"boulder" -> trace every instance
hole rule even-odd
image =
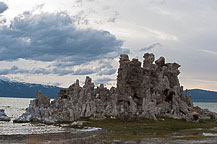
[[[187,122],[199,122],[199,114],[196,112],[190,112],[186,114],[185,119]]]
[[[5,114],[5,110],[4,109],[0,109],[0,121],[10,121],[10,118]]]

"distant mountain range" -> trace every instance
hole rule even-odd
[[[48,96],[51,98],[56,98],[58,95],[59,89],[62,89],[59,87],[47,85],[35,84],[31,83],[17,82],[8,80],[4,80],[0,79],[0,97],[9,97],[28,98],[35,98],[37,90],[40,90],[43,94]],[[200,89],[189,89],[187,93],[192,95],[193,102],[217,102],[217,92],[213,91],[209,91]]]
[[[6,80],[1,80],[0,78],[0,97],[10,97],[27,98],[35,98],[36,96],[36,92],[39,90],[45,95],[49,96],[51,98],[55,98],[59,95],[58,94],[60,87],[52,86],[48,85],[34,84],[30,83],[18,82]]]
[[[217,92],[213,91],[204,90],[200,89],[189,89],[188,91],[188,95],[192,94],[190,95],[192,95],[193,102],[217,102]]]

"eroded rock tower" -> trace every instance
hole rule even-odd
[[[165,63],[165,58],[161,57],[155,61],[155,56],[151,53],[145,53],[143,64],[137,59],[129,59],[128,55],[120,55],[120,65],[118,70],[117,83],[117,87],[108,89],[102,84],[94,90],[95,86],[90,77],[86,77],[85,85],[81,87],[78,80],[67,89],[60,90],[58,98],[50,102],[49,98],[38,91],[37,96],[35,100],[31,101],[29,106],[24,114],[15,120],[15,122],[19,122],[40,121],[48,123],[71,121],[77,120],[82,117],[88,117],[92,119],[103,119],[107,117],[116,117],[126,119],[133,119],[140,118],[157,120],[160,117],[168,117],[182,119],[186,119],[186,121],[194,121],[196,122],[200,119],[217,119],[217,114],[197,107],[193,107],[192,101],[192,97],[188,95],[184,95],[183,87],[180,85],[178,76],[181,72],[177,69],[181,66],[176,63]]]

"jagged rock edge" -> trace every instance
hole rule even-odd
[[[25,113],[13,121],[16,122],[21,122],[40,121],[46,123],[67,122],[71,122],[79,119],[82,117],[88,117],[95,120],[105,119],[107,117],[116,117],[124,119],[135,119],[140,118],[157,120],[160,117],[168,117],[178,119],[184,119],[188,122],[197,122],[201,119],[217,119],[217,114],[206,109],[202,109],[198,107],[193,107],[192,98],[189,94],[184,95],[183,87],[180,85],[178,76],[181,72],[177,69],[181,66],[176,63],[165,63],[165,58],[161,57],[155,61],[155,56],[151,53],[145,53],[144,56],[143,66],[141,68],[141,62],[136,59],[129,60],[128,55],[120,55],[120,66],[118,70],[117,83],[117,88],[113,87],[108,89],[102,84],[94,90],[94,85],[91,78],[87,76],[83,87],[79,86],[79,79],[67,89],[60,89],[58,98],[50,102],[50,98],[38,91],[36,95],[36,99],[32,100]]]

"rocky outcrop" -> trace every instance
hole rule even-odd
[[[183,87],[180,85],[178,76],[181,72],[177,69],[181,66],[176,63],[166,63],[164,56],[155,61],[155,56],[151,53],[146,53],[144,56],[143,67],[141,62],[137,59],[129,59],[128,55],[120,55],[120,66],[118,70],[117,83],[117,88],[111,87],[113,88],[108,89],[102,84],[95,89],[94,82],[93,84],[91,78],[86,77],[85,83],[83,87],[80,86],[78,80],[68,88],[60,90],[58,98],[50,102],[49,97],[45,96],[40,92],[37,92],[36,99],[31,101],[29,106],[24,114],[15,120],[15,122],[19,122],[40,121],[50,123],[72,121],[76,120],[82,117],[87,117],[98,120],[108,117],[117,117],[125,119],[133,119],[140,118],[157,120],[160,117],[167,117],[185,119],[188,121],[196,122],[200,119],[217,119],[217,114],[212,112],[193,107],[192,98],[189,94],[184,95]]]
[[[10,119],[5,113],[4,109],[0,109],[0,121],[10,121]]]
[[[18,118],[13,121],[15,122],[20,122],[41,121],[47,123],[64,122],[73,121],[78,119],[82,117],[89,117],[92,119],[103,119],[107,116],[117,116],[116,105],[117,97],[115,88],[108,89],[101,85],[94,90],[94,85],[92,82],[91,78],[87,77],[86,78],[85,84],[82,88],[79,84],[79,82],[77,79],[76,83],[71,85],[68,89],[64,89],[60,90],[58,98],[50,102],[50,99],[46,96],[44,96],[41,92],[37,92],[36,99],[31,101],[29,106],[24,114]]]
[[[36,99],[30,101],[30,102],[29,106],[24,114],[18,118],[13,121],[16,122],[22,122],[39,121],[47,121],[48,118],[49,120],[49,114],[48,114],[50,110],[49,105],[50,107],[50,98],[48,96],[44,96],[39,90],[36,94]]]
[[[141,63],[136,58],[130,61],[127,55],[120,55],[120,67],[118,70],[117,88],[118,102],[117,107],[118,105],[119,115],[120,117],[145,118],[157,120],[157,117],[174,117],[185,118],[185,115],[189,113],[192,106],[192,98],[187,95],[185,98],[183,91],[183,87],[179,84],[178,76],[180,73],[178,69],[180,65],[176,63],[165,63],[165,58],[161,57],[153,63],[155,59],[153,54],[146,53],[144,56],[143,67],[141,67]]]

